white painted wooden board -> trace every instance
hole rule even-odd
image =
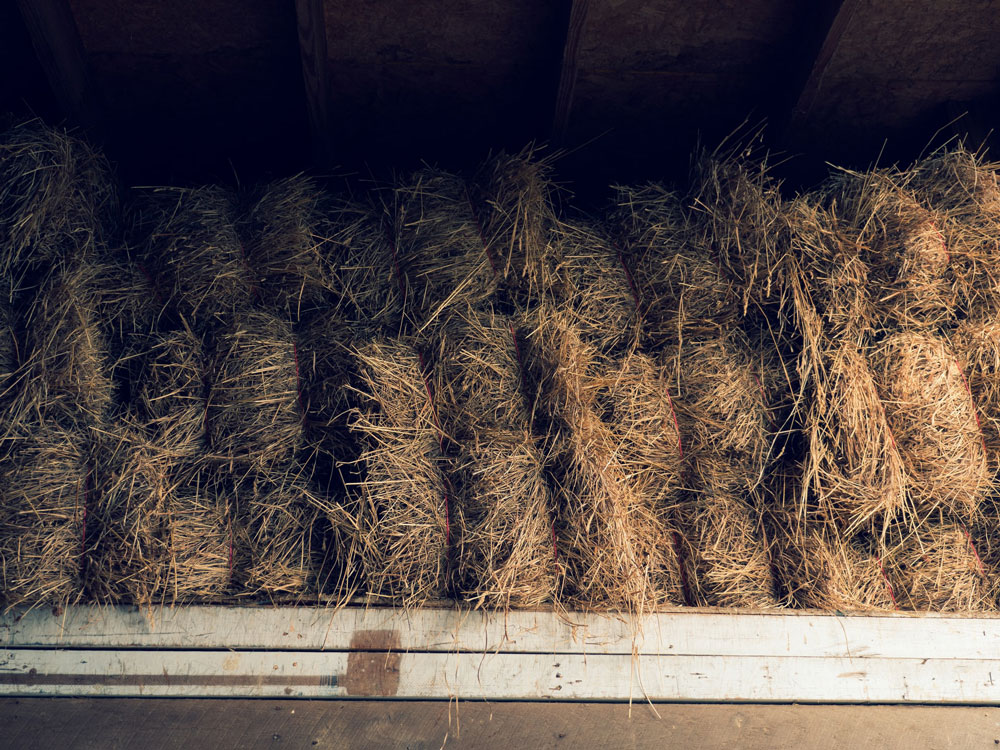
[[[719,655],[724,656],[797,656],[801,657],[983,659],[1000,658],[1000,619],[950,616],[871,616],[784,612],[758,613],[689,610],[648,615],[634,622],[595,614],[513,611],[506,614],[438,608],[409,610],[351,608],[192,606],[139,611],[129,607],[76,606],[55,614],[49,608],[0,614],[0,647],[146,648],[326,651],[353,650],[359,632],[388,631],[402,651],[540,653]]]
[[[936,659],[876,659],[643,655],[635,658],[614,654],[587,655],[402,653],[393,662],[391,694],[375,693],[381,697],[406,698],[521,700],[739,701],[1000,704],[1000,660]],[[351,691],[350,654],[318,652],[132,651],[27,649],[0,651],[0,693],[5,695],[302,697],[311,698],[372,697],[370,690]]]

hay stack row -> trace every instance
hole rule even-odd
[[[4,419],[0,460],[0,591],[7,604],[76,601],[154,603],[254,597],[280,601],[366,597],[368,601],[408,606],[446,597],[485,607],[563,606],[638,613],[665,606],[975,609],[995,607],[992,500],[1000,452],[1000,333],[994,333],[997,205],[994,172],[963,152],[950,152],[909,170],[837,175],[815,192],[786,201],[761,165],[717,155],[701,158],[685,194],[656,185],[615,188],[609,209],[598,217],[572,214],[552,182],[551,164],[532,152],[494,157],[468,179],[428,168],[359,199],[336,199],[301,177],[238,193],[216,187],[133,191],[122,212],[111,171],[99,154],[62,132],[27,124],[0,138],[0,373]]]

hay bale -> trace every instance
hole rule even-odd
[[[695,162],[692,178],[692,187],[687,200],[692,210],[692,246],[714,247],[725,270],[734,279],[745,310],[752,302],[759,304],[778,303],[784,287],[784,274],[789,261],[787,252],[788,230],[779,184],[770,174],[765,160],[743,155],[736,156],[718,153],[701,155]]]
[[[641,329],[639,320],[640,298],[624,256],[616,250],[598,226],[580,223],[558,222],[550,232],[560,258],[558,286],[550,286],[547,291],[572,313],[574,326],[583,340],[608,356],[622,354],[637,345]]]
[[[975,415],[985,448],[990,476],[995,479],[1000,471],[1000,324],[992,320],[980,321],[968,320],[958,324],[951,337],[951,345],[956,357],[960,372],[965,378],[971,393]]]
[[[974,515],[981,501],[992,488],[993,477],[988,466],[984,436],[980,428],[972,395],[955,355],[943,338],[920,332],[902,332],[892,336],[873,352],[875,369],[883,396],[889,426],[910,479],[909,492],[915,505],[926,508],[944,508],[965,519]]]
[[[192,459],[201,456],[207,448],[206,437],[206,381],[208,374],[206,356],[202,340],[187,327],[178,330],[153,333],[133,340],[133,350],[126,356],[138,360],[137,371],[132,387],[132,401],[146,428],[162,451],[169,452],[178,458]]]
[[[4,596],[8,605],[75,602],[83,596],[82,573],[87,548],[88,507],[92,505],[91,491],[90,442],[86,432],[52,425],[35,425],[30,429],[25,429],[12,456],[0,466],[0,563]]]
[[[460,594],[477,606],[530,607],[552,599],[555,588],[555,562],[552,543],[552,498],[545,478],[543,453],[531,431],[531,405],[525,393],[519,346],[514,320],[491,310],[483,312],[468,311],[460,318],[453,318],[445,330],[438,357],[436,394],[442,427],[453,443],[449,463],[465,521],[458,565]]]
[[[687,500],[682,510],[685,525],[690,529],[688,536],[694,573],[690,578],[694,601],[703,606],[766,608],[778,606],[771,566],[771,561],[762,519],[758,510],[736,495],[706,492]]]
[[[166,301],[146,268],[136,261],[121,257],[109,257],[95,269],[95,286],[99,289],[98,312],[107,335],[118,355],[132,336],[143,336],[154,331],[164,314]]]
[[[552,537],[552,502],[544,471],[544,458],[530,431],[483,430],[465,444],[454,471],[458,477],[457,490],[462,502],[464,530],[458,564],[460,571],[459,593],[472,605],[507,609],[511,607],[534,607],[553,600],[556,587],[557,560]]]
[[[290,461],[302,441],[303,430],[295,336],[289,323],[265,312],[250,311],[236,317],[216,333],[209,368],[206,419],[210,453],[215,460],[260,469]]]
[[[653,348],[681,342],[692,336],[702,337],[715,335],[737,323],[741,317],[738,298],[731,282],[717,258],[712,258],[711,245],[693,242],[692,228],[682,209],[679,196],[661,185],[649,184],[639,187],[619,186],[615,188],[615,207],[609,220],[619,230],[634,279],[635,292],[642,302],[642,334]]]
[[[988,571],[974,546],[970,533],[964,525],[945,519],[935,519],[919,524],[916,529],[901,529],[898,534],[903,537],[887,552],[886,569],[893,586],[899,607],[915,611],[958,612],[986,611],[995,609],[994,590]]]
[[[102,268],[95,262],[81,262],[55,269],[45,280],[26,316],[26,354],[19,396],[18,412],[35,420],[58,419],[82,424],[99,422],[112,406],[115,388],[111,377],[110,354],[100,315],[101,290],[96,282]]]
[[[615,403],[614,387],[618,371],[582,341],[567,315],[543,308],[538,314],[532,345],[541,370],[542,404],[552,425],[555,480],[559,489],[559,513],[556,524],[558,557],[566,572],[565,597],[575,604],[639,613],[662,603],[680,600],[678,562],[668,545],[670,508],[656,502],[667,493],[677,474],[650,464],[644,481],[633,473],[621,431],[637,425],[620,425],[600,408],[601,401]],[[662,388],[647,417],[664,429],[674,422]],[[669,452],[678,442],[661,431],[662,446]],[[611,391],[604,401],[600,394],[605,388]]]
[[[478,227],[468,183],[459,176],[435,170],[426,169],[411,176],[406,183],[396,186],[393,192],[396,257],[401,277],[397,282],[406,286],[406,312],[419,329],[431,325],[451,309],[481,304],[495,294],[500,268]]]
[[[383,218],[368,204],[356,201],[342,201],[330,212],[330,240],[335,267],[333,271],[337,315],[356,325],[362,325],[397,336],[400,332],[404,313],[404,285],[399,284],[401,270],[399,266],[398,254],[394,252],[394,241]]]
[[[760,483],[771,454],[773,417],[767,403],[762,380],[764,369],[761,362],[756,360],[747,337],[738,329],[718,338],[689,342],[681,347],[665,352],[664,359],[670,374],[670,386],[677,395],[676,410],[681,429],[681,439],[693,467],[697,486],[719,494],[740,493],[749,495]]]
[[[294,466],[254,477],[248,496],[240,502],[238,529],[236,533],[235,550],[239,579],[237,584],[244,595],[300,599],[317,595],[322,559],[317,559],[319,550],[314,549],[316,527],[321,514],[326,510],[326,504],[310,489],[302,476],[302,468]]]
[[[831,524],[819,522],[802,523],[796,519],[788,524],[791,536],[778,540],[778,554],[783,580],[794,587],[790,593],[793,601],[800,607],[828,611],[832,610],[846,612],[897,609],[895,588],[888,576],[884,556],[878,552],[879,546],[872,537],[859,536],[853,537]]]
[[[300,175],[276,181],[258,190],[241,221],[248,261],[260,279],[261,299],[277,314],[297,321],[308,311],[325,306],[332,287],[332,271],[326,237],[325,214],[327,201],[316,183],[308,177]]]
[[[909,491],[911,478],[895,430],[888,420],[881,392],[868,360],[853,344],[831,345],[823,354],[822,375],[813,380],[813,392],[805,422],[808,450],[805,476],[819,506],[838,515],[845,514],[856,525],[913,511],[913,500]]]
[[[168,576],[170,557],[167,505],[167,475],[172,467],[171,459],[135,427],[117,425],[103,431],[100,449],[97,453],[95,492],[96,501],[91,512],[97,520],[98,532],[94,540],[88,567],[88,588],[93,598],[103,602],[125,601],[147,608],[160,601],[164,593]]]
[[[358,402],[350,417],[350,428],[364,448],[359,461],[364,473],[357,488],[362,500],[359,541],[359,555],[369,598],[375,601],[392,601],[407,606],[443,596],[448,589],[450,537],[462,524],[451,506],[440,464],[440,444],[435,412],[428,393],[419,356],[407,341],[386,339],[359,346],[354,353],[360,378],[356,386]]]
[[[233,577],[235,532],[232,523],[235,496],[226,479],[194,466],[179,465],[169,476],[167,510],[167,527],[170,555],[170,562],[164,601],[174,603],[197,601],[216,601],[228,591]]]
[[[154,275],[156,287],[185,319],[202,325],[246,307],[259,295],[257,280],[252,276],[236,226],[236,208],[234,195],[220,187],[205,187],[191,190],[159,188],[149,196],[142,221],[150,229],[141,260]]]
[[[846,235],[843,241],[852,242],[862,249],[862,256],[868,266],[872,297],[879,312],[884,312],[899,326],[932,328],[954,321],[957,301],[950,271],[951,256],[941,230],[943,217],[923,206],[911,192],[900,186],[904,178],[895,172],[883,170],[862,174],[845,172],[834,176],[818,191],[820,200],[838,217],[837,229]]]
[[[513,291],[521,306],[529,305],[554,285],[558,255],[554,250],[550,232],[556,221],[556,205],[559,195],[552,176],[554,155],[543,156],[538,148],[529,146],[516,154],[500,153],[484,162],[476,176],[474,190],[483,233],[505,287]]]
[[[116,184],[107,160],[84,141],[58,128],[48,128],[36,120],[13,127],[0,135],[0,276],[20,278],[29,267],[42,268],[62,261],[84,258],[94,253],[104,242],[108,223],[116,211],[118,202]]]

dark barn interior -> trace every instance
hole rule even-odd
[[[789,159],[779,171],[796,186],[822,176],[824,161],[855,168],[913,158],[929,145],[966,131],[977,147],[990,134],[984,125],[996,111],[1000,52],[994,42],[1000,21],[993,3],[835,1],[808,4],[777,0],[706,3],[570,0],[542,3],[513,0],[473,3],[437,0],[424,3],[254,0],[154,2],[109,0],[26,0],[5,5],[0,30],[5,69],[0,109],[84,128],[116,159],[126,180],[134,184],[174,184],[267,177],[313,168],[364,175],[411,168],[422,161],[453,169],[473,165],[492,149],[516,149],[532,139],[568,150],[559,173],[583,192],[617,181],[682,178],[696,143],[711,147],[742,126],[743,133],[766,123],[766,145]]]

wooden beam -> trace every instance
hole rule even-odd
[[[281,651],[352,650],[358,633],[390,633],[400,649],[416,652],[466,652],[708,655],[740,657],[777,655],[807,658],[919,658],[988,659],[1000,656],[1000,617],[897,613],[843,616],[819,612],[681,609],[629,619],[586,613],[517,610],[506,613],[427,607],[407,611],[388,608],[347,607],[337,609],[321,607],[177,606],[138,610],[127,606],[83,606],[53,611],[47,608],[14,609],[0,615],[0,648],[189,649],[227,649]]]
[[[49,82],[57,103],[66,119],[72,124],[89,129],[99,128],[103,122],[103,111],[101,101],[75,21],[67,0],[18,0],[18,6],[30,35],[36,54]]]
[[[589,8],[589,0],[570,0],[566,32],[559,72],[551,131],[552,140],[557,143],[563,141],[567,133],[572,104],[573,96],[578,74],[578,52],[584,29]]]
[[[784,121],[777,123],[784,141],[789,141],[808,119],[821,91],[825,75],[845,33],[860,4],[860,0],[832,0],[825,13],[819,13],[817,25],[811,32],[802,33],[797,45],[802,50],[799,57],[803,60],[798,77],[792,83],[792,93],[788,98],[790,108],[785,116],[777,118]]]
[[[329,92],[327,76],[327,42],[324,9],[324,0],[296,0],[297,25],[308,115],[314,156],[320,164],[328,164],[332,155],[332,149],[329,116]]]

